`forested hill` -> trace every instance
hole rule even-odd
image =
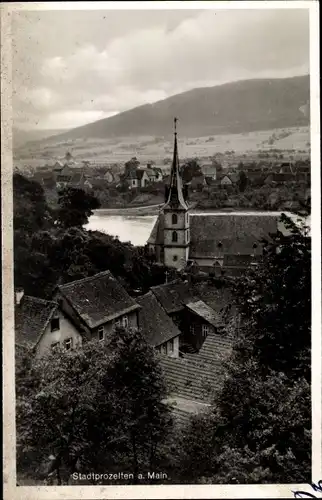
[[[207,135],[233,133],[241,133],[253,131],[295,126],[304,126],[309,124],[309,75],[282,79],[260,79],[234,82],[214,87],[198,88],[172,96],[164,100],[134,108],[109,118],[100,120],[58,135],[53,139],[99,138],[152,135],[157,137],[170,135],[172,128],[172,121],[174,116],[178,116],[180,121],[180,135],[188,137],[198,137]]]

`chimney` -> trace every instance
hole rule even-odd
[[[15,290],[15,305],[19,305],[23,297],[24,293],[24,289],[20,288],[19,288]]]

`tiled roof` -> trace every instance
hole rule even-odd
[[[21,300],[20,304],[15,307],[15,323],[16,341],[19,343],[29,343],[34,346],[40,337],[44,332],[51,318],[57,309],[58,305],[56,302],[44,300],[39,298],[25,295]]]
[[[180,331],[167,314],[152,292],[148,292],[147,294],[136,299],[142,308],[139,312],[139,327],[148,343],[153,346],[158,346],[171,339],[180,335]]]
[[[190,302],[185,305],[186,308],[195,314],[201,317],[207,322],[215,327],[221,327],[223,324],[222,319],[219,314],[204,302],[201,300],[197,300],[199,301]]]
[[[224,268],[226,266],[247,267],[254,261],[254,257],[250,255],[242,255],[226,254],[225,256],[224,254],[223,264]],[[253,252],[255,251],[254,249]]]
[[[219,334],[215,333],[210,333],[207,337],[201,348],[198,353],[189,354],[185,354],[184,358],[188,360],[198,362],[221,363],[230,355],[232,351],[233,341],[232,337],[228,336],[228,334],[224,333]]]
[[[110,271],[104,271],[93,276],[79,280],[63,285],[57,287],[60,293],[66,298],[69,303],[90,329],[110,321],[119,316],[139,309],[140,306],[131,298],[116,278],[112,275]]]
[[[163,213],[160,213],[153,227],[148,240],[146,244],[157,244],[162,242],[163,235],[164,221],[164,217]]]
[[[160,355],[160,363],[169,392],[173,396],[178,396],[189,400],[206,402],[211,401],[212,391],[217,391],[222,387],[223,377],[223,373],[222,360],[215,360],[211,362],[202,359],[174,358],[164,355]]]
[[[204,215],[194,215],[190,216],[190,225],[191,243],[189,258],[213,257],[222,254],[239,254],[244,255],[253,253],[253,247],[254,243],[258,243],[263,238],[268,238],[270,233],[275,233],[277,229],[277,217],[268,215],[245,215],[231,213],[223,215],[212,214]],[[260,252],[260,244],[257,251]]]
[[[175,281],[169,283],[157,286],[151,287],[151,290],[167,313],[169,314],[180,311],[184,308],[185,304],[193,301],[194,297],[188,284],[181,281]]]

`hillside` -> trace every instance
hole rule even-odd
[[[309,124],[309,118],[305,108],[309,100],[309,75],[283,79],[260,79],[235,82],[213,87],[195,89],[172,96],[164,100],[134,108],[109,118],[100,120],[55,136],[53,140],[67,140],[81,138],[101,138],[149,136],[161,137],[168,136],[172,129],[172,122],[174,115],[179,117],[180,136],[189,137],[201,137],[207,135],[243,133],[258,130],[264,130],[277,128],[305,126]]]
[[[64,131],[60,130],[43,130],[39,129],[31,130],[25,130],[17,128],[13,128],[13,148],[19,148],[30,142],[39,141],[43,140],[55,135],[61,134]]]

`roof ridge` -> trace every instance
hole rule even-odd
[[[185,284],[185,282],[183,282],[178,279],[174,279],[174,280],[159,285],[151,286],[150,289],[151,290],[162,287],[175,284]]]
[[[58,304],[57,302],[52,300],[42,299],[43,298],[28,295],[24,295],[22,298],[22,300],[26,298],[27,298],[35,300],[44,305],[50,304],[54,306],[58,306]]]
[[[106,270],[91,276],[86,277],[78,280],[75,280],[71,282],[62,285],[58,285],[58,287],[60,290],[64,288],[67,288],[73,285],[90,281],[96,278],[105,276],[109,275],[114,278],[110,270]]]

